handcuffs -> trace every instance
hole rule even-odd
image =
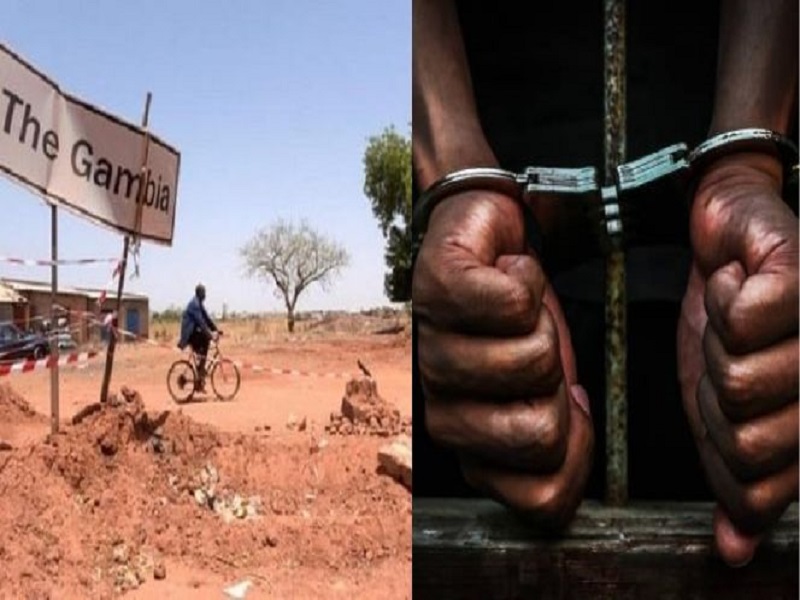
[[[798,148],[787,137],[766,129],[750,128],[726,132],[709,138],[690,152],[684,143],[674,144],[636,160],[619,165],[615,170],[612,185],[600,186],[596,168],[558,168],[530,167],[520,174],[495,168],[472,168],[451,173],[438,181],[421,194],[414,208],[412,218],[412,268],[427,229],[430,215],[441,200],[463,191],[478,190],[500,192],[516,200],[523,210],[529,243],[536,251],[541,251],[542,239],[528,201],[538,194],[552,194],[565,201],[577,203],[587,225],[595,234],[589,245],[594,247],[588,253],[605,255],[614,249],[623,249],[645,244],[675,244],[686,240],[688,235],[688,202],[676,203],[676,198],[691,198],[699,176],[707,165],[718,158],[739,152],[754,151],[770,153],[779,158],[784,168],[783,198],[797,215]]]

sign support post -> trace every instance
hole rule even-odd
[[[100,400],[103,404],[107,401],[110,382],[112,373],[114,356],[117,338],[117,328],[122,306],[122,297],[130,244],[132,236],[126,235],[124,239],[122,262],[119,266],[118,284],[115,313],[111,323],[111,332],[108,343],[104,375],[102,383]],[[141,170],[141,177],[137,200],[135,230],[138,234],[141,228],[140,224],[144,198],[146,192],[144,183],[147,179],[149,144],[149,135],[148,128],[149,112],[152,94],[148,92],[146,98],[144,113],[142,123],[144,134]]]
[[[56,304],[57,300],[58,284],[58,210],[56,204],[50,204],[51,212],[51,304],[50,355],[49,360],[51,368],[51,434],[57,434],[59,429],[59,354],[57,330],[58,326],[58,313]]]

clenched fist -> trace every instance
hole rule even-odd
[[[419,365],[425,397],[426,422],[431,438],[457,451],[466,480],[477,488],[528,515],[544,527],[559,527],[568,523],[580,502],[592,462],[593,434],[586,393],[577,382],[576,368],[568,330],[561,309],[536,257],[527,247],[521,210],[514,200],[498,193],[474,191],[447,198],[434,209],[416,263],[413,281],[413,305],[418,324]]]
[[[760,154],[737,154],[718,161],[705,173],[695,195],[691,217],[691,233],[695,261],[683,305],[678,334],[679,367],[684,405],[710,486],[719,502],[714,521],[716,543],[722,557],[732,566],[749,562],[763,533],[775,522],[798,493],[798,220],[780,198],[781,168],[776,159]]]

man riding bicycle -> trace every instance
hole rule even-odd
[[[195,295],[189,302],[182,315],[180,338],[178,346],[182,351],[189,345],[198,357],[198,380],[196,384],[196,391],[205,392],[205,374],[206,359],[211,339],[222,334],[205,309],[203,303],[206,297],[206,292],[204,284],[198,284],[195,289]]]

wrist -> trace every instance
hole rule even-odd
[[[739,129],[712,136],[695,148],[689,155],[691,174],[689,185],[689,199],[718,186],[750,187],[754,184],[762,188],[766,186],[771,188],[781,197],[788,201],[793,192],[798,156],[797,148],[793,141],[782,135],[771,130],[756,128]]]
[[[780,195],[783,183],[783,165],[779,158],[768,153],[754,152],[740,152],[717,158],[707,164],[699,175],[696,193],[698,197],[711,195],[722,186],[735,185],[739,186],[748,185],[763,185],[771,188]]]
[[[459,132],[452,136],[445,134],[440,137],[445,141],[437,142],[429,139],[425,140],[415,137],[412,147],[414,170],[420,190],[424,191],[451,173],[474,168],[498,168],[498,163],[490,147],[481,136]]]
[[[419,188],[423,191],[449,174],[460,170],[472,168],[498,168],[498,162],[485,137],[479,124],[470,122],[465,124],[455,123],[440,123],[436,125],[424,122],[419,124],[415,121],[415,127],[412,137],[412,152],[415,173]]]

